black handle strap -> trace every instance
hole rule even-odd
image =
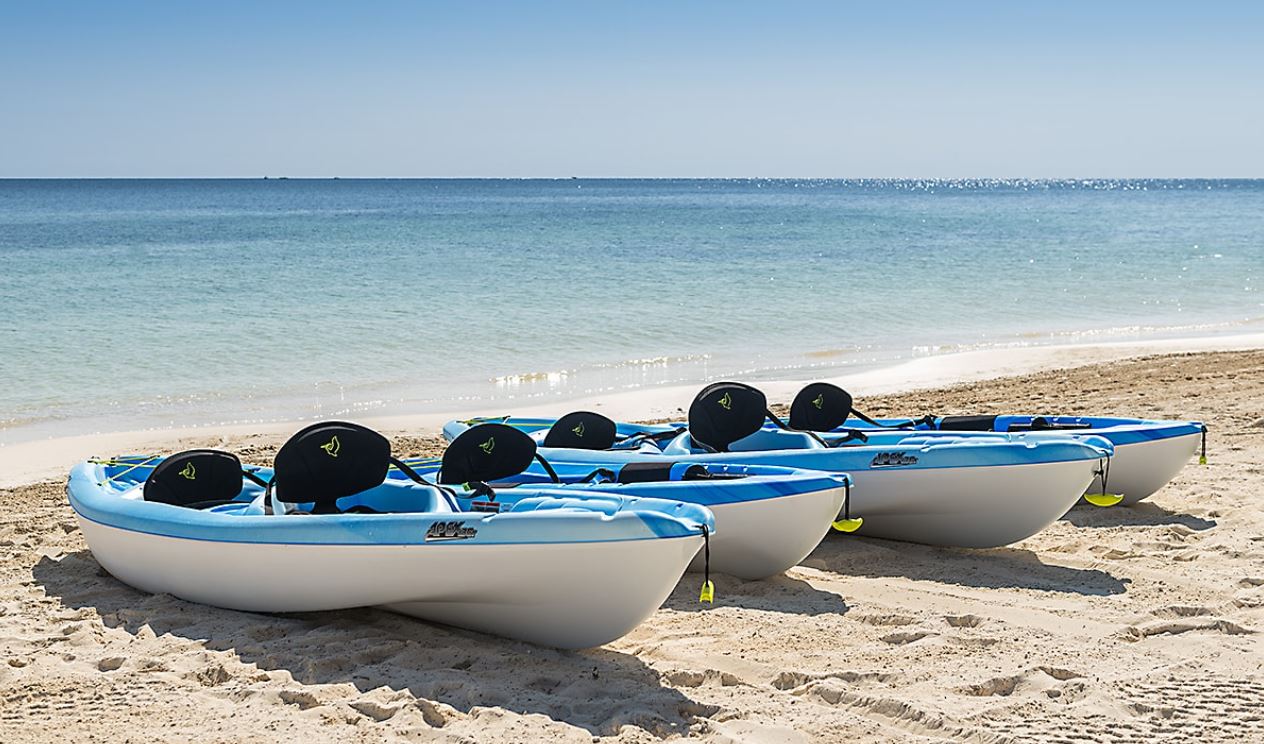
[[[766,410],[766,417],[774,423],[781,430],[799,433],[803,433],[807,435],[825,448],[831,447],[826,441],[815,432],[811,431],[794,429],[784,422],[776,415],[769,410]]]
[[[848,442],[857,440],[863,443],[868,441],[868,436],[860,431],[853,429],[848,429],[845,436],[839,439],[833,441],[832,447],[840,447]]]
[[[417,483],[423,485],[439,490],[445,497],[448,501],[449,505],[455,510],[459,511],[460,509],[456,494],[454,490],[440,484],[431,482],[420,475],[410,466],[398,458],[391,456],[390,463],[407,477]]]
[[[537,452],[534,456],[536,460],[540,463],[550,477],[553,483],[558,484],[562,482],[555,470],[545,458]]]
[[[254,471],[243,469],[242,473],[244,477],[257,485],[266,489],[270,483],[264,480],[257,475],[256,475]]]
[[[616,480],[618,476],[614,471],[606,468],[597,468],[584,477],[580,482],[583,483],[590,483],[599,477],[604,477],[612,481]]]
[[[915,427],[920,423],[928,423],[934,420],[932,416],[925,416],[921,419],[912,419],[895,424],[883,424],[854,408],[852,408],[850,413],[864,422],[878,428],[904,428]]]

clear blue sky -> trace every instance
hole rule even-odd
[[[356,2],[341,8],[314,2],[10,2],[0,5],[0,177],[303,176],[626,176],[987,177],[1264,176],[1264,3],[1026,2],[610,3],[591,0],[580,3],[457,3]]]

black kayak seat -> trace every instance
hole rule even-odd
[[[688,411],[688,430],[693,441],[719,452],[727,452],[732,443],[749,436],[760,430],[768,416],[766,395],[755,388],[738,382],[719,382],[707,386],[696,396]]]
[[[595,412],[577,411],[562,416],[552,425],[542,442],[542,446],[552,448],[567,448],[593,450],[605,450],[613,447],[617,438],[617,424],[604,415]]]
[[[389,441],[381,434],[361,425],[347,422],[332,421],[314,424],[299,431],[282,446],[275,457],[273,485],[279,498],[290,503],[313,503],[312,514],[338,513],[337,500],[381,485],[385,480],[392,461]]]
[[[799,391],[791,404],[788,423],[791,428],[802,431],[829,432],[844,425],[847,419],[853,412],[853,398],[847,391],[835,385],[824,382],[816,382],[808,385]]]
[[[459,485],[469,483],[489,483],[506,479],[524,472],[536,457],[537,444],[530,436],[516,428],[501,423],[486,423],[469,428],[456,437],[449,445],[442,457],[438,483],[448,485]]]
[[[212,449],[196,449],[176,453],[166,458],[154,468],[144,483],[142,492],[144,500],[189,508],[201,509],[232,502],[241,494],[243,485],[242,466],[237,456],[231,453]]]

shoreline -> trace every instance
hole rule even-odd
[[[1068,369],[1147,356],[1264,349],[1264,333],[1023,347],[955,352],[907,360],[890,366],[821,379],[841,386],[858,396],[884,395],[1060,369]],[[194,438],[203,440],[250,436],[281,436],[291,433],[311,420],[296,419],[255,425],[212,425],[109,432],[41,439],[0,446],[0,488],[12,488],[64,476],[73,463],[90,457],[168,449],[172,442]],[[356,417],[358,422],[389,433],[432,434],[455,415],[560,415],[564,410],[591,409],[618,420],[642,420],[674,417],[683,413],[699,388],[698,384],[656,386],[608,394],[502,407],[497,410]],[[773,403],[788,402],[806,381],[802,380],[758,381],[757,385]]]

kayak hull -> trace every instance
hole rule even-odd
[[[922,470],[863,471],[855,474],[856,487],[852,495],[853,513],[864,517],[864,523],[855,534],[934,545],[973,548],[991,548],[1011,544],[1032,536],[1055,522],[1074,506],[1096,475],[1096,461],[1060,462],[978,468],[969,467]]]
[[[852,479],[851,514],[865,519],[862,527],[855,534],[936,545],[973,548],[990,548],[1010,544],[1030,537],[1065,515],[1077,502],[1099,472],[1099,451],[1084,445],[1088,457],[1053,461],[975,466],[912,467],[848,467],[847,472]],[[764,463],[794,461],[807,468],[806,458],[811,457],[812,466],[823,469],[852,452],[815,450],[776,452],[739,452],[675,456],[670,459],[682,462],[751,462]],[[933,454],[945,454],[938,448],[905,447],[894,452],[908,452],[928,462]],[[721,522],[721,514],[717,513],[717,530],[739,529]],[[551,454],[560,459],[566,457],[560,449]]]
[[[1123,495],[1122,506],[1136,504],[1152,495],[1169,482],[1186,466],[1200,447],[1205,427],[1201,422],[1157,420],[1111,417],[1002,415],[996,417],[993,431],[959,431],[951,429],[928,429],[924,424],[909,432],[930,436],[987,437],[1000,433],[1023,439],[1039,440],[1057,437],[1087,438],[1099,437],[1110,441],[1115,449],[1110,465],[1107,492]],[[1036,417],[1057,426],[1085,428],[1056,428],[1030,431],[1026,429]],[[869,432],[876,430],[869,424],[851,418],[846,426]],[[878,419],[876,423],[893,427],[905,420],[899,419]],[[1101,493],[1103,488],[1099,477],[1088,489],[1088,493]]]
[[[764,465],[705,463],[713,478],[689,480],[681,479],[689,468],[688,462],[670,468],[670,479],[635,482],[602,481],[584,482],[597,468],[610,465],[610,475],[632,460],[583,462],[569,461],[564,456],[552,465],[563,483],[554,484],[538,466],[498,483],[497,500],[508,505],[541,489],[552,492],[582,491],[588,493],[607,493],[625,498],[649,498],[695,504],[708,508],[715,517],[715,532],[710,539],[710,569],[751,581],[780,574],[805,558],[823,539],[844,503],[847,474]],[[419,460],[411,465],[425,476],[436,477],[438,465]],[[690,570],[702,571],[704,556],[700,554],[694,561]]]
[[[97,561],[115,578],[144,592],[169,594],[193,602],[249,612],[307,612],[379,605],[423,619],[555,647],[584,648],[602,645],[626,634],[661,606],[702,544],[701,536],[578,544],[474,545],[318,545],[223,543],[146,534],[103,525],[80,517],[79,523]]]
[[[747,580],[761,579],[779,574],[796,565],[810,554],[827,534],[843,505],[844,489],[839,487],[777,498],[709,506],[716,519],[716,534],[711,540],[711,569]],[[690,566],[691,571],[703,570],[703,556],[699,554]]]
[[[1115,445],[1115,453],[1110,462],[1107,491],[1124,495],[1122,505],[1126,506],[1136,504],[1152,495],[1176,477],[1198,451],[1201,441],[1201,433],[1192,433],[1187,435]],[[1088,492],[1102,492],[1101,479],[1096,477]]]
[[[684,464],[775,466],[848,474],[852,480],[851,514],[865,520],[856,534],[937,545],[973,548],[999,547],[1028,538],[1064,516],[1084,494],[1113,451],[1106,439],[1058,437],[1032,438],[993,433],[985,437],[957,437],[919,432],[881,432],[871,439],[881,444],[820,448],[797,432],[764,431],[735,443],[749,449],[719,453],[703,453],[693,446],[688,434],[682,434],[657,450],[591,450],[544,448],[541,453],[553,463],[617,468],[629,462],[666,461]],[[742,532],[747,543],[761,535],[754,519],[749,530],[727,525],[717,511],[717,525],[727,533]],[[451,422],[444,431],[451,436],[459,434],[461,422]],[[775,448],[781,441],[801,448]]]
[[[138,589],[228,609],[255,612],[311,612],[380,605],[428,620],[550,646],[573,649],[597,646],[621,637],[655,611],[668,596],[715,527],[712,512],[699,505],[605,493],[538,489],[501,513],[463,511],[429,487],[390,481],[349,498],[377,507],[378,513],[265,514],[262,490],[244,481],[240,499],[211,509],[194,509],[144,501],[135,467],[82,463],[71,472],[68,498],[94,558],[110,575]]]

